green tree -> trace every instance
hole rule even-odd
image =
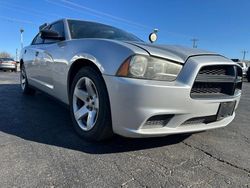
[[[7,52],[0,52],[0,58],[11,58],[11,54]]]

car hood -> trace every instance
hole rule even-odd
[[[181,46],[173,45],[158,45],[145,43],[133,42],[128,42],[128,43],[138,47],[147,51],[150,55],[168,59],[182,63],[185,63],[187,59],[191,56],[204,55],[220,55],[212,52],[210,52],[194,48],[189,48]]]

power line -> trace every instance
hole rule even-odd
[[[46,15],[51,17],[52,16],[56,17],[60,18],[58,17],[64,17],[62,16],[57,14],[49,13],[46,11],[47,12],[32,9],[26,8],[28,7],[19,6],[14,4],[10,4],[5,2],[1,2],[1,6],[4,6],[2,5],[14,8],[17,10],[18,8],[18,10],[22,10],[26,11],[25,10],[29,12],[31,12],[42,15]]]
[[[66,8],[75,12],[77,12],[83,14],[83,11],[78,9],[77,8],[68,6],[61,3],[53,2],[55,1],[45,0],[47,2],[51,4],[65,8]],[[100,19],[103,20],[108,20],[115,23],[122,23],[119,21],[117,21],[110,18],[105,18],[104,16],[98,15],[94,13],[88,12],[84,12],[84,14],[90,15]],[[129,25],[128,23],[127,25]],[[137,26],[136,28],[138,28]]]
[[[18,59],[18,49],[16,47],[16,59],[15,57],[16,61],[18,61],[19,57]]]
[[[143,29],[137,26],[126,23],[116,20],[113,19],[109,17],[102,16],[92,12],[88,12],[88,11],[83,12],[83,10],[79,10],[79,9],[75,7],[71,7],[63,4],[62,3],[58,3],[53,1],[48,0],[44,0],[47,2],[51,4],[65,8],[66,8],[75,12],[80,12],[78,13],[84,14],[82,13],[87,14],[93,16],[102,20],[107,20],[111,21],[115,23],[120,23],[125,24],[129,26],[133,26],[131,27],[136,28],[142,30],[146,30],[144,29]]]
[[[110,14],[85,6],[78,4],[68,0],[60,0],[62,3],[58,3],[50,0],[45,0],[46,2],[72,10],[77,11],[79,12],[79,9],[84,10],[86,14],[86,12],[87,12],[96,17],[103,19],[108,18],[108,19],[119,23],[120,25],[121,23],[124,24],[129,25],[133,27],[139,28],[144,31],[147,29],[150,31],[152,31],[154,27],[146,25],[136,22],[126,19],[116,16]],[[160,29],[161,33],[161,34],[165,34],[168,33],[168,34],[180,37],[190,38],[191,37],[183,34],[181,34],[172,32]],[[81,11],[80,11],[81,14],[83,12]],[[64,5],[62,4],[63,3],[64,3]],[[69,6],[66,6],[67,5]]]
[[[83,13],[84,12],[80,10],[82,10],[86,11],[84,13],[90,14],[103,20],[104,19],[108,19],[113,21],[114,22],[120,23],[132,26],[144,31],[145,33],[145,29],[150,29],[150,32],[151,31],[153,27],[152,27],[126,19],[122,18],[103,12],[84,6],[73,2],[68,0],[59,0],[63,3],[58,3],[54,1],[53,2],[49,0],[45,0],[46,2],[69,9],[75,12]],[[11,8],[15,10],[16,11],[22,12],[45,19],[45,18],[48,19],[44,16],[48,16],[65,17],[57,14],[52,14],[45,12],[29,9],[28,8],[15,5],[9,5],[4,2],[6,4],[0,5],[0,6],[4,6],[2,5],[8,6],[9,10]],[[0,18],[13,22],[24,23],[29,24],[38,25],[28,20],[24,20],[0,16]],[[186,38],[189,37],[189,36],[172,32],[161,30],[161,35],[163,35],[167,36],[166,33],[177,36]],[[23,11],[27,9],[27,12]]]
[[[44,19],[48,19],[49,18],[36,14],[29,12],[31,11],[26,11],[22,9],[11,7],[7,7],[6,5],[6,7],[2,5],[0,5],[0,7],[4,8],[5,9],[14,10],[14,11],[26,14],[30,15]]]
[[[78,9],[64,5],[53,1],[45,0],[47,2],[51,4],[53,4],[57,6],[61,6],[61,7],[69,9],[80,13],[84,13]],[[103,18],[103,17],[95,15],[95,14],[90,14],[89,12],[90,15],[94,15],[94,16],[99,18]]]
[[[38,25],[28,20],[19,19],[13,18],[2,16],[0,16],[0,19],[4,19],[11,22],[22,23],[27,24]]]
[[[200,40],[198,39],[194,38],[190,40],[193,42],[193,48],[197,48],[198,47],[197,42]]]
[[[133,22],[135,21],[130,21],[130,20],[118,17],[104,12],[93,9],[86,6],[81,5],[68,0],[61,0],[61,2],[62,2],[69,5],[80,8],[87,11],[103,16],[109,17],[109,18],[124,22],[125,22],[132,25],[144,28],[145,29],[151,29],[153,28],[139,23]]]

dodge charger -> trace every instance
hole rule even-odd
[[[63,19],[49,24],[43,24],[30,45],[22,49],[20,60],[21,69],[20,80],[22,93],[32,95],[37,89],[50,95],[69,106],[73,126],[77,133],[85,139],[92,140],[101,140],[109,138],[114,134],[130,137],[155,137],[173,134],[196,132],[223,127],[229,124],[235,118],[235,112],[240,100],[242,84],[242,71],[241,67],[224,56],[211,52],[179,46],[163,45],[145,42],[130,33],[111,26],[93,22],[69,19]]]

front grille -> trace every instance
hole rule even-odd
[[[226,69],[222,67],[216,67],[212,66],[214,67],[211,67],[207,68],[209,67],[201,69],[199,73],[200,74],[204,74],[219,75],[226,75]]]
[[[242,70],[241,68],[237,66],[227,65],[214,65],[212,66],[208,66],[202,67],[197,76],[193,85],[191,92],[191,97],[194,98],[204,98],[219,97],[233,96],[236,92],[236,90],[241,90],[242,86]]]

